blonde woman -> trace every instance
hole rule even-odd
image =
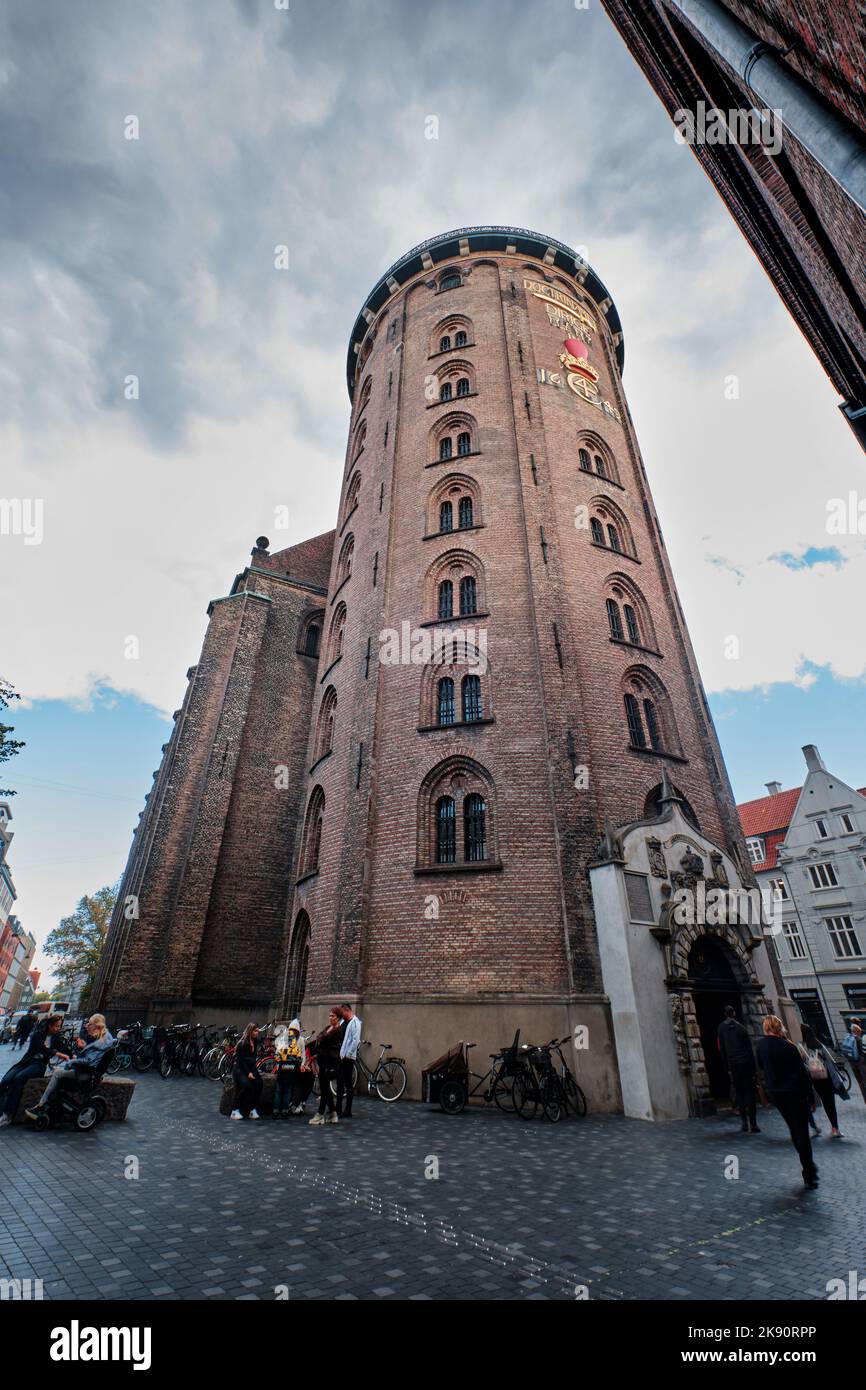
[[[800,1158],[805,1187],[813,1191],[818,1185],[818,1170],[814,1162],[809,1133],[809,1126],[812,1083],[798,1049],[785,1035],[784,1026],[778,1016],[770,1015],[763,1020],[764,1036],[757,1046],[757,1062],[763,1073],[765,1089],[771,1101],[785,1120],[792,1142]]]
[[[70,1080],[74,1082],[77,1069],[94,1068],[105,1051],[114,1045],[114,1038],[108,1030],[104,1014],[92,1014],[84,1028],[90,1040],[86,1042],[80,1038],[76,1038],[76,1046],[79,1050],[78,1055],[56,1067],[38,1104],[25,1112],[28,1117],[34,1119],[46,1110],[50,1099],[57,1088]]]

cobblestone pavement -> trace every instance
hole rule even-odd
[[[219,1087],[210,1081],[140,1076],[127,1123],[107,1123],[83,1136],[66,1127],[40,1135],[21,1125],[0,1131],[4,1202],[0,1213],[0,1278],[42,1278],[45,1299],[274,1299],[277,1286],[288,1286],[291,1299],[575,1299],[578,1285],[597,1300],[822,1299],[829,1279],[866,1273],[866,1111],[858,1094],[841,1108],[845,1141],[830,1141],[825,1118],[815,1147],[822,1178],[818,1193],[803,1190],[796,1156],[776,1112],[758,1112],[763,1134],[743,1137],[729,1116],[656,1125],[605,1115],[551,1125],[541,1118],[528,1123],[490,1108],[453,1117],[415,1103],[392,1106],[358,1097],[352,1122],[312,1129],[301,1119],[233,1123],[218,1114]],[[740,1161],[737,1181],[724,1177],[732,1155]],[[15,1059],[3,1046],[0,1073]],[[125,1177],[136,1159],[139,1177]]]

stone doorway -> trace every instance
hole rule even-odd
[[[709,1093],[715,1100],[727,1100],[730,1096],[730,1081],[718,1049],[717,1037],[718,1027],[724,1018],[725,1006],[732,1005],[739,1020],[744,1022],[742,997],[735,972],[725,948],[717,939],[702,935],[692,946],[688,958],[688,974],[709,1086]]]

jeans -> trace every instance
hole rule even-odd
[[[304,1105],[311,1094],[314,1082],[314,1073],[310,1070],[296,1072],[295,1076],[294,1099],[294,1105]]]
[[[33,1077],[41,1077],[44,1072],[44,1061],[27,1062],[23,1060],[9,1069],[0,1082],[0,1105],[2,1105],[2,1113],[14,1119],[26,1082]]]
[[[804,1096],[779,1093],[771,1093],[770,1098],[786,1122],[792,1142],[800,1158],[804,1181],[810,1181],[817,1177],[817,1168],[814,1161],[809,1133],[809,1102]]]
[[[731,1063],[730,1072],[734,1090],[736,1107],[740,1114],[743,1124],[748,1123],[753,1128],[757,1125],[756,1112],[756,1095],[754,1070],[749,1067]]]
[[[49,1079],[42,1096],[38,1104],[39,1108],[47,1108],[50,1099],[58,1088],[65,1084],[74,1085],[78,1079],[78,1073],[83,1076],[87,1075],[90,1069],[82,1066],[74,1060],[58,1065]]]
[[[319,1071],[320,1096],[318,1110],[320,1115],[325,1113],[326,1107],[329,1113],[335,1113],[335,1100],[332,1085],[338,1078],[338,1072],[335,1067],[330,1069],[320,1066]]]
[[[293,1101],[293,1097],[297,1068],[281,1067],[275,1072],[274,1114],[288,1111]]]
[[[351,1116],[352,1110],[354,1071],[354,1060],[347,1057],[340,1059],[337,1077],[337,1088],[336,1107],[338,1115]]]
[[[262,1078],[257,1074],[253,1080],[249,1079],[248,1075],[238,1070],[233,1070],[233,1077],[236,1087],[235,1107],[244,1118],[248,1118],[251,1110],[257,1107],[263,1086]]]
[[[838,1118],[834,1091],[832,1083],[829,1078],[813,1079],[812,1084],[815,1092],[820,1100],[832,1128],[838,1129]]]

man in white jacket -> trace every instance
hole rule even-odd
[[[353,1011],[350,1005],[345,1002],[337,1008],[345,1024],[340,1053],[340,1059],[337,1083],[336,1112],[341,1119],[348,1119],[352,1117],[352,1106],[355,1063],[361,1039],[361,1020]]]

